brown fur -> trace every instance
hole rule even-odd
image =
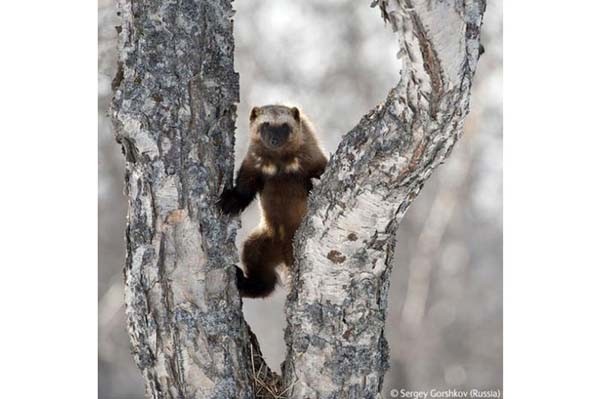
[[[311,179],[320,177],[327,163],[327,159],[319,145],[310,121],[297,108],[278,105],[269,105],[253,108],[250,117],[250,146],[237,176],[235,188],[223,192],[220,201],[221,209],[227,213],[239,213],[251,203],[256,193],[259,193],[262,212],[262,222],[250,235],[243,245],[242,260],[246,269],[246,277],[238,268],[238,286],[242,295],[248,297],[264,297],[272,292],[277,281],[275,267],[281,263],[291,267],[293,260],[293,251],[292,244],[295,233],[306,213],[308,193],[312,187]],[[275,148],[268,144],[271,137],[284,142]]]

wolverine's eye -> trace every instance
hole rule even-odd
[[[285,135],[286,134],[291,132],[291,130],[289,124],[285,123],[281,125],[281,128]]]

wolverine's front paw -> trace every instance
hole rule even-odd
[[[225,189],[221,195],[217,203],[218,207],[222,210],[223,213],[228,214],[239,214],[243,210],[243,206],[238,197],[234,189]]]
[[[241,298],[242,297],[246,297],[247,295],[246,291],[246,287],[248,284],[248,280],[244,273],[244,272],[240,267],[236,266],[235,266],[236,272],[236,285],[240,293]]]
[[[243,271],[240,267],[236,266],[236,281],[239,288],[241,282],[245,279],[246,279],[245,275]]]

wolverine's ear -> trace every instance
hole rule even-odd
[[[298,108],[296,107],[292,107],[291,111],[293,116],[295,120],[299,122],[300,120],[300,112]]]
[[[253,107],[250,114],[250,120],[251,122],[255,120],[258,115],[259,111],[259,108],[257,107]]]

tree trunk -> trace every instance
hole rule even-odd
[[[344,138],[311,197],[308,216],[296,236],[296,262],[287,303],[287,354],[282,385],[264,364],[254,338],[244,322],[232,266],[238,259],[234,238],[240,221],[223,216],[214,205],[223,187],[231,182],[233,170],[234,126],[238,96],[238,77],[233,68],[232,8],[230,0],[184,0],[175,4],[164,0],[118,1],[122,22],[119,37],[119,71],[114,81],[113,117],[117,140],[121,143],[126,159],[126,191],[129,202],[125,275],[127,320],[135,359],[146,380],[147,396],[154,398],[250,398],[271,390],[296,398],[378,398],[389,356],[383,332],[396,226],[434,168],[446,158],[460,134],[468,108],[469,91],[479,54],[479,35],[485,0],[450,1],[378,0],[384,19],[398,32],[403,67],[399,84],[391,91],[385,103],[368,114]]]
[[[389,93],[387,101],[365,116],[344,138],[311,198],[307,217],[296,235],[295,248],[296,263],[286,307],[288,325],[286,331],[287,354],[284,373],[284,385],[291,387],[289,398],[377,398],[382,388],[384,374],[388,367],[388,346],[384,336],[387,299],[397,225],[431,173],[448,155],[461,133],[464,119],[468,112],[470,87],[480,51],[479,36],[485,1],[413,1],[379,0],[383,17],[399,33],[400,53],[403,67],[399,84]]]
[[[213,1],[186,0],[176,3],[160,0],[130,1],[120,0],[117,6],[122,18],[119,37],[119,70],[114,82],[113,116],[117,139],[122,145],[126,159],[126,190],[129,206],[126,234],[127,253],[125,270],[127,322],[135,359],[145,378],[147,396],[154,398],[252,398],[253,394],[249,376],[248,336],[235,283],[235,275],[231,266],[238,260],[235,242],[236,224],[219,213],[214,204],[226,182],[231,179],[234,163],[234,127],[238,97],[238,77],[233,68],[233,11],[229,0]]]

